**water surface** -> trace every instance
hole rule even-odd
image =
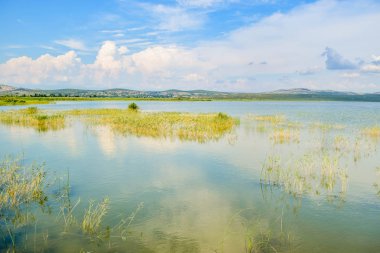
[[[110,198],[110,210],[102,224],[116,224],[121,217],[128,217],[140,203],[144,205],[128,228],[127,240],[114,239],[111,246],[105,242],[99,245],[85,237],[62,235],[62,227],[57,225],[55,215],[39,214],[37,224],[29,228],[29,240],[21,232],[17,242],[22,252],[28,244],[27,252],[33,252],[33,247],[46,252],[78,252],[82,251],[108,252],[248,252],[250,241],[269,240],[272,247],[258,252],[380,252],[380,197],[374,184],[380,181],[380,175],[376,168],[380,166],[379,140],[367,138],[361,134],[363,128],[380,124],[380,103],[324,102],[179,102],[136,101],[143,111],[224,112],[242,120],[237,129],[218,140],[202,143],[150,137],[122,136],[105,126],[90,127],[79,120],[73,120],[66,128],[56,131],[38,132],[30,128],[0,125],[0,156],[23,154],[25,164],[33,162],[46,163],[46,170],[52,175],[64,178],[69,171],[72,201],[81,200],[77,210],[78,217],[88,205],[89,200],[101,201],[105,197]],[[349,143],[346,153],[340,152],[339,161],[347,174],[347,188],[343,192],[334,188],[332,194],[322,187],[320,195],[310,192],[295,196],[283,188],[263,182],[262,168],[269,157],[280,157],[284,163],[292,165],[304,155],[317,154],[323,145],[329,146],[336,136],[343,136]],[[266,115],[279,114],[303,126],[299,131],[299,140],[276,144],[270,137],[272,129],[257,129],[258,122],[248,119],[254,115]],[[60,110],[91,108],[126,108],[131,101],[87,102],[60,102],[56,104],[38,105],[41,109]],[[357,159],[353,158],[352,144],[359,141]],[[321,125],[345,126],[321,131]],[[1,110],[12,110],[20,107],[2,107]],[[42,240],[44,233],[50,235],[47,241]]]

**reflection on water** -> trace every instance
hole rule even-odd
[[[210,142],[183,141],[179,138],[154,138],[150,136],[123,135],[108,124],[89,124],[79,118],[65,117],[67,123],[64,128],[40,132],[33,126],[29,128],[21,124],[0,124],[0,155],[24,153],[22,163],[29,169],[29,164],[46,162],[46,172],[43,203],[41,207],[37,199],[33,199],[24,211],[28,211],[29,223],[20,226],[12,224],[16,213],[2,212],[2,219],[7,216],[7,222],[1,221],[0,252],[12,248],[12,238],[17,250],[21,252],[250,252],[378,252],[380,248],[378,237],[380,233],[379,162],[379,139],[367,133],[377,125],[380,107],[360,104],[343,103],[334,108],[323,104],[318,108],[307,103],[299,103],[295,108],[293,103],[285,103],[284,109],[276,109],[277,104],[265,103],[251,108],[251,103],[224,103],[220,108],[227,108],[226,112],[250,112],[251,116],[241,113],[241,124],[230,133]],[[195,103],[190,109],[197,110],[222,111],[211,104]],[[359,114],[360,120],[345,121],[350,115],[347,108]],[[173,111],[179,104],[169,103],[161,106]],[[2,194],[10,186],[0,186]]]

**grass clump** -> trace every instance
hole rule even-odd
[[[140,110],[139,109],[139,108],[137,104],[133,102],[134,103],[130,103],[128,106],[128,109],[134,111]]]
[[[107,213],[109,209],[109,199],[105,198],[102,202],[98,203],[95,207],[94,202],[95,201],[90,201],[88,209],[86,209],[83,219],[81,227],[83,233],[93,236],[99,235],[100,227],[101,224],[104,217]]]
[[[364,135],[371,138],[376,140],[380,140],[380,126],[372,126],[374,127],[369,127],[364,129],[363,132]]]
[[[32,202],[42,203],[47,199],[43,191],[44,185],[45,173],[42,166],[33,166],[29,168],[22,167],[19,160],[7,159],[0,164],[0,211],[8,210],[21,207],[25,204],[34,203]]]
[[[285,122],[286,120],[285,116],[283,115],[262,115],[258,116],[254,116],[254,120],[269,123],[275,125],[277,125]]]
[[[35,210],[37,206],[43,207],[47,201],[47,196],[44,191],[45,189],[45,176],[46,174],[42,166],[36,166],[36,165],[28,167],[22,166],[19,159],[8,158],[0,163],[0,252],[6,244],[11,244],[14,250],[16,244],[16,240],[19,236],[20,229],[32,224],[35,220]]]
[[[18,126],[25,127],[30,127],[40,132],[45,132],[51,130],[59,130],[65,128],[65,118],[63,114],[48,114],[42,111],[35,107],[29,107],[29,108],[13,111],[6,111],[0,112],[0,122],[6,125]]]
[[[281,187],[286,192],[296,196],[301,196],[304,194],[313,194],[318,195],[323,194],[329,197],[343,196],[347,190],[347,172],[345,168],[341,166],[338,157],[326,153],[321,155],[309,154],[290,160],[284,163],[278,156],[269,156],[262,166],[261,182],[268,185]]]
[[[223,113],[215,114],[197,114],[187,113],[165,112],[142,112],[136,113],[129,109],[125,110],[121,109],[89,109],[85,110],[75,110],[66,112],[69,115],[76,116],[80,116],[86,120],[90,125],[103,125],[111,127],[111,129],[120,134],[151,137],[158,138],[178,138],[182,140],[204,142],[210,140],[217,140],[233,129],[238,124],[237,120]]]
[[[275,128],[271,136],[271,138],[275,144],[280,144],[294,142],[299,142],[299,132],[297,131],[292,130],[288,128]]]

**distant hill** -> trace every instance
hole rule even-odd
[[[7,85],[0,85],[0,92],[8,92],[16,89],[17,88]]]
[[[303,88],[289,89],[282,89],[268,92],[254,93],[230,92],[226,92],[203,90],[181,90],[173,89],[161,91],[143,91],[119,88],[100,90],[68,89],[45,90],[18,88],[7,85],[0,85],[0,96],[19,96],[56,97],[89,97],[112,98],[167,98],[200,99],[229,99],[236,100],[240,99],[247,100],[307,100],[346,101],[367,101],[380,102],[380,92],[374,93],[363,93],[345,92],[329,90],[312,90]]]

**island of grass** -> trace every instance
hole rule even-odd
[[[34,128],[36,130],[41,132],[46,131],[63,129],[71,120],[80,120],[90,126],[108,126],[114,131],[119,134],[160,138],[178,138],[181,140],[203,142],[211,140],[216,140],[230,132],[239,124],[239,120],[223,113],[196,113],[162,112],[148,112],[140,111],[138,106],[133,103],[126,109],[88,109],[61,111],[61,112],[40,110],[35,107],[30,107],[25,109],[6,111],[0,112],[0,123],[10,125]]]

